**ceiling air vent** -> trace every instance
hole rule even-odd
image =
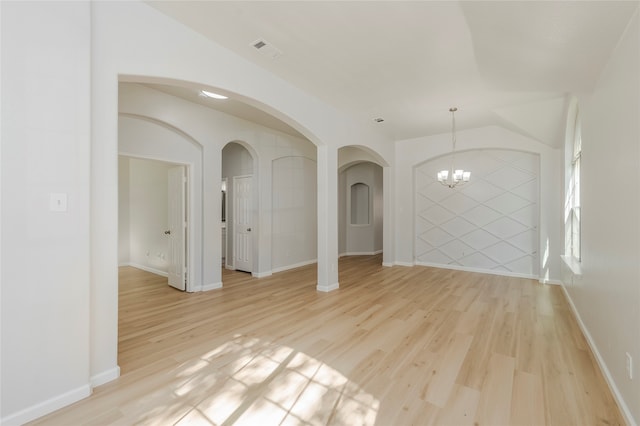
[[[272,59],[275,59],[282,55],[282,51],[281,51],[265,40],[263,39],[259,39],[251,43],[251,46],[258,50],[262,54]]]

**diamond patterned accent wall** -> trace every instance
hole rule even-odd
[[[414,167],[415,209],[415,259],[417,263],[484,270],[488,272],[513,274],[537,277],[539,272],[538,251],[538,239],[539,155],[517,151],[492,149],[459,152],[455,154],[454,165],[471,171],[471,181],[463,186],[451,189],[440,184],[436,179],[437,171],[451,167],[451,155],[436,158]]]

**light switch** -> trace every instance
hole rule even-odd
[[[50,193],[50,211],[59,212],[67,212],[67,193]]]

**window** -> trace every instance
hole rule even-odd
[[[580,189],[581,163],[581,125],[578,113],[576,111],[574,126],[569,184],[567,196],[567,212],[565,224],[565,254],[578,261],[581,261],[581,212]]]

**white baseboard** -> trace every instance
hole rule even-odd
[[[394,262],[382,262],[382,266],[386,267],[390,267],[394,266]]]
[[[168,273],[154,268],[142,265],[135,263],[129,263],[125,266],[130,266],[139,269],[165,277],[168,277]]]
[[[346,252],[339,255],[339,257],[346,256],[370,256],[377,255],[384,252],[381,250],[376,250],[378,251],[370,252]]]
[[[272,271],[267,271],[263,272],[252,272],[252,276],[256,278],[262,278],[273,275],[272,274]]]
[[[539,279],[539,277],[535,275],[528,274],[516,273],[506,271],[488,270],[480,268],[467,267],[463,266],[446,264],[439,264],[427,262],[417,261],[416,260],[415,264],[421,266],[433,267],[438,268],[464,271],[502,276],[521,278],[532,279]]]
[[[113,367],[114,368],[90,377],[90,383],[92,388],[96,387],[114,380],[120,377],[120,366]]]
[[[223,287],[223,283],[221,282],[217,282],[215,283],[205,284],[201,286],[200,292],[201,291],[208,291],[222,288]]]
[[[395,261],[393,265],[402,266],[411,267],[416,265],[412,262]]]
[[[562,282],[561,287],[568,302],[571,310],[591,350],[594,355],[602,373],[617,403],[621,410],[626,422],[630,426],[638,426],[630,410],[619,391],[612,376],[597,347],[593,339],[583,321],[565,285]]]
[[[540,284],[558,285],[562,285],[562,283],[560,280],[554,279],[544,279],[543,278],[539,279]]]
[[[325,292],[329,292],[335,290],[339,288],[339,283],[337,282],[326,286],[321,286],[319,283],[316,288],[318,290],[316,291]]]
[[[292,269],[317,263],[317,259],[313,259],[309,260],[290,265],[274,268],[272,270],[273,273],[281,272]]]
[[[52,412],[81,400],[91,395],[91,385],[87,384],[30,407],[9,415],[0,419],[0,424],[7,426],[21,425],[46,415]]]

